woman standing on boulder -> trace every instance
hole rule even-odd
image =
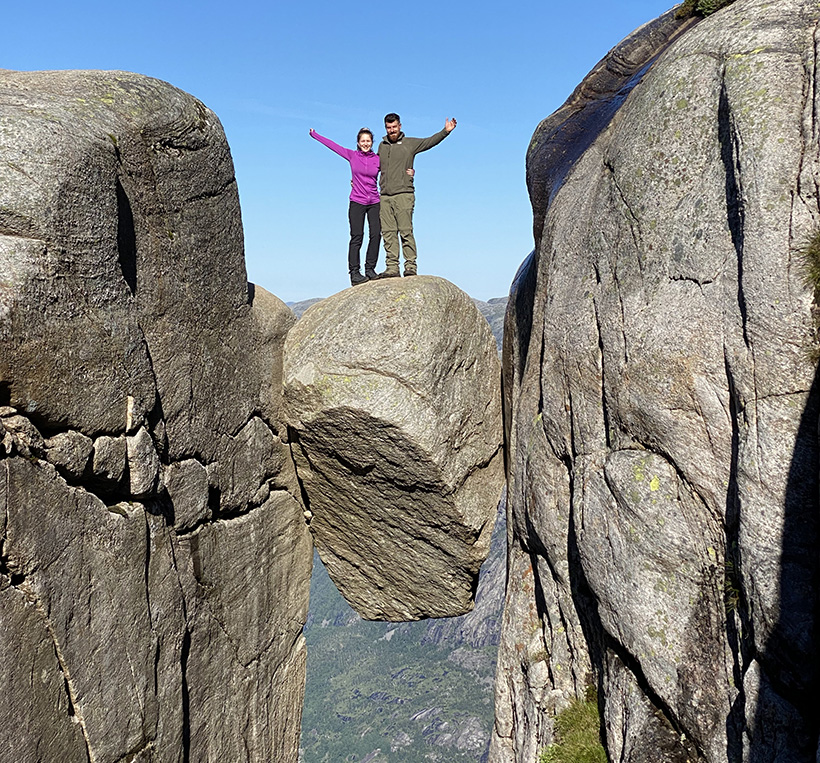
[[[379,217],[380,207],[380,199],[376,183],[380,164],[378,155],[372,151],[373,135],[369,129],[365,128],[360,129],[357,136],[357,149],[347,149],[322,136],[311,128],[309,135],[351,163],[352,178],[349,209],[350,239],[348,255],[348,262],[351,284],[355,285],[378,278],[376,271],[381,233]],[[365,275],[360,272],[360,251],[364,235],[364,222],[366,216],[368,221],[369,239],[365,260]]]

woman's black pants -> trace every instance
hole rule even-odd
[[[360,271],[360,251],[364,236],[364,221],[367,216],[369,234],[369,240],[366,252],[365,263],[365,270],[375,270],[378,258],[381,232],[379,213],[380,209],[379,203],[364,205],[350,200],[349,208],[350,240],[348,258],[349,272]]]

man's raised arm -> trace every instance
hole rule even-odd
[[[446,119],[444,129],[430,137],[422,139],[418,139],[418,143],[414,153],[417,153],[428,150],[436,145],[446,138],[453,129],[457,126],[457,122],[455,118]]]

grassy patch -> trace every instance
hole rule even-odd
[[[734,562],[730,560],[726,560],[725,565],[724,592],[724,601],[727,615],[737,610],[740,603],[741,595],[741,586]]]
[[[820,229],[817,229],[796,251],[802,260],[803,270],[803,279],[806,286],[812,290],[813,296],[812,314],[814,321],[814,337],[815,341],[809,352],[809,360],[813,363],[820,363]]]
[[[675,18],[684,19],[696,16],[704,17],[713,13],[723,7],[731,4],[734,0],[685,0],[675,13]]]
[[[589,688],[585,700],[573,700],[569,707],[559,713],[555,721],[555,742],[543,750],[539,763],[607,763],[606,753],[600,741],[600,720],[597,702],[597,696],[594,690]]]
[[[804,283],[813,290],[816,303],[820,294],[820,229],[810,236],[802,246],[798,248],[798,252],[801,256],[803,260],[804,270]]]

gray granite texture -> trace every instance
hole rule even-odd
[[[310,526],[316,546],[331,577],[351,605],[366,619],[409,620],[462,614],[472,608],[479,567],[487,556],[495,511],[503,484],[500,369],[495,343],[488,324],[467,295],[446,280],[428,275],[371,282],[342,292],[311,306],[287,336],[285,351],[285,405],[292,448],[311,516]]]
[[[304,679],[304,638],[312,546],[289,448],[281,438],[281,373],[284,336],[296,318],[280,300],[246,281],[238,197],[231,156],[218,118],[196,99],[160,81],[122,72],[0,72],[0,628],[0,759],[11,761],[296,761]]]
[[[817,751],[818,404],[816,294],[806,282],[801,247],[820,227],[817,59],[819,6],[807,0],[739,0],[698,22],[678,22],[671,12],[634,33],[597,66],[561,111],[538,126],[528,153],[528,177],[536,225],[536,249],[517,275],[508,305],[504,355],[505,418],[509,451],[509,582],[496,689],[496,728],[490,758],[494,763],[531,762],[553,738],[553,716],[589,686],[597,688],[608,758],[626,763],[676,763],[686,761],[814,761]],[[578,131],[586,109],[606,116]]]

